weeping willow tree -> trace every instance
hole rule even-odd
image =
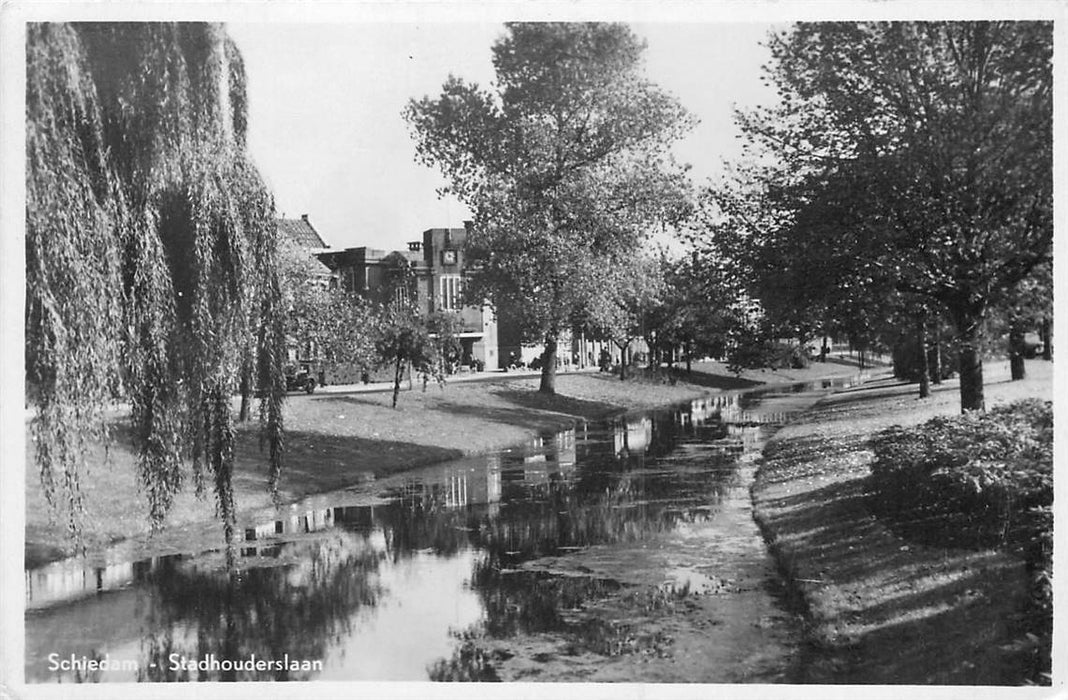
[[[220,25],[183,23],[29,24],[27,46],[26,392],[35,411],[30,430],[44,491],[52,507],[64,515],[71,535],[79,536],[85,513],[80,483],[91,448],[109,439],[108,409],[117,402],[128,402],[141,484],[152,526],[160,527],[176,495],[191,481],[199,495],[211,488],[229,542],[236,516],[231,482],[235,433],[230,401],[237,385],[251,373],[264,391],[259,410],[262,433],[268,454],[268,483],[275,494],[281,464],[284,338],[281,321],[273,201],[246,153],[245,67],[235,46]]]

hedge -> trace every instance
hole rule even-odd
[[[1053,419],[1051,402],[1029,399],[1002,406],[985,413],[973,412],[955,417],[939,417],[913,428],[892,427],[873,436],[872,447],[875,458],[870,471],[874,509],[917,535],[940,538],[940,543],[1005,548],[1023,555],[1032,576],[1031,630],[1047,650],[1052,630],[1052,583]],[[1047,666],[1038,675],[1046,677]]]

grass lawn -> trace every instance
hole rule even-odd
[[[523,442],[540,430],[565,428],[579,418],[595,418],[625,410],[662,405],[721,390],[746,388],[769,382],[793,381],[852,373],[856,369],[846,361],[816,364],[805,370],[749,371],[736,378],[720,363],[698,363],[693,374],[672,383],[639,379],[620,381],[616,376],[594,373],[565,373],[558,376],[556,396],[538,394],[538,377],[500,374],[487,381],[451,383],[442,390],[435,386],[401,393],[397,410],[391,410],[389,392],[291,394],[285,407],[286,459],[279,491],[284,502],[463,455],[494,450]],[[84,528],[84,543],[89,550],[146,533],[147,506],[139,491],[135,453],[119,434],[106,461],[100,448],[89,462],[82,484],[87,513]],[[60,517],[55,519],[43,496],[31,445],[26,441],[26,565],[31,566],[72,554],[75,548]],[[266,487],[266,463],[259,450],[255,423],[239,427],[234,478],[236,500],[240,513],[271,506]],[[212,498],[196,499],[190,484],[176,500],[165,526],[171,530],[214,519]]]
[[[937,415],[959,414],[959,387],[955,380],[935,388],[930,399],[917,399],[917,387],[886,379],[832,395],[797,421],[779,431],[769,444],[752,490],[755,516],[793,592],[810,640],[809,683],[1017,684],[1027,676],[1027,644],[1006,648],[1024,637],[1017,624],[1028,597],[1028,581],[1022,560],[1001,552],[920,545],[893,532],[869,511],[867,477],[873,456],[866,443],[872,434],[893,424],[915,425]],[[986,363],[986,406],[1027,397],[1052,398],[1052,363],[1028,360],[1026,381],[1008,382],[1008,362]]]

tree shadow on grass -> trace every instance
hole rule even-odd
[[[488,406],[454,403],[446,401],[434,406],[433,410],[446,412],[454,415],[472,417],[481,422],[516,426],[535,431],[557,431],[569,428],[578,420],[599,420],[621,412],[626,408],[607,403],[592,401],[559,395],[545,395],[538,392],[504,388],[493,391],[493,395],[510,403],[513,407]]]
[[[984,587],[982,578],[971,578],[953,588],[958,589],[972,582],[984,590],[937,591],[927,596],[930,607],[924,607],[923,600],[895,602],[894,616],[854,639],[840,641],[832,646],[813,646],[805,650],[793,681],[799,683],[823,684],[918,685],[1017,685],[1028,674],[1026,655],[1002,653],[998,648],[1005,643],[1010,622],[990,615],[987,596],[997,595],[1003,586]],[[948,596],[956,596],[948,609],[940,603]],[[899,607],[912,604],[898,615]]]
[[[895,536],[870,510],[870,488],[865,477],[856,477],[778,497],[757,497],[757,509],[765,532],[789,535],[785,540],[770,539],[769,545],[776,554],[786,577],[810,605],[813,615],[810,642],[796,668],[796,682],[810,683],[1010,685],[1026,678],[1028,659],[999,649],[1020,634],[1016,616],[1023,608],[1029,592],[1023,562],[996,552],[929,546]],[[833,617],[822,619],[821,612],[832,611]]]
[[[748,389],[765,385],[768,383],[739,377],[734,377],[705,373],[695,370],[688,373],[684,370],[674,369],[669,374],[677,379],[677,380],[703,387],[727,391]]]
[[[614,413],[620,413],[624,411],[625,407],[605,402],[593,401],[560,395],[550,395],[535,391],[525,391],[505,388],[492,392],[497,396],[527,411],[548,412],[590,420],[604,418]]]
[[[405,442],[340,435],[304,430],[286,429],[284,437],[282,487],[287,490],[306,493],[343,488],[354,483],[400,471],[458,458],[464,454],[459,450]],[[268,454],[265,445],[261,448],[259,427],[256,420],[237,424],[235,432],[235,468],[233,479],[234,487],[264,490],[267,477]],[[137,454],[133,430],[128,421],[116,421],[110,427],[113,448]],[[373,405],[375,402],[347,396],[333,397],[327,400]]]
[[[286,431],[284,461],[279,488],[290,498],[297,498],[314,493],[340,489],[398,472],[459,458],[463,453],[457,450],[405,442],[326,434],[307,431]],[[267,454],[259,449],[259,439],[255,431],[242,431],[238,433],[233,481],[236,490],[266,489]]]
[[[538,432],[564,430],[570,428],[580,417],[572,415],[532,409],[455,404],[444,402],[431,409],[459,416],[470,417],[486,424],[485,429],[492,430],[492,423],[515,426]]]
[[[825,405],[829,407],[834,407],[862,402],[873,402],[885,398],[910,395],[906,388],[912,386],[914,391],[918,391],[918,384],[895,379],[889,379],[838,390],[828,398]]]
[[[321,396],[310,397],[306,400],[334,403],[352,404],[392,410],[388,399],[383,399],[383,395],[391,395],[392,389],[387,392],[365,392],[357,394],[325,394]],[[417,388],[410,389],[402,387],[399,396],[399,402],[406,395],[418,390]],[[402,404],[398,403],[398,408],[402,408]]]
[[[461,416],[473,417],[481,421],[517,426],[534,430],[564,429],[577,419],[593,420],[624,411],[623,407],[603,402],[591,401],[559,395],[547,395],[534,391],[502,387],[491,390],[493,396],[502,399],[512,406],[475,405],[451,401],[446,393],[444,400],[427,404],[420,408]],[[325,400],[389,409],[378,400],[353,396],[337,396]]]

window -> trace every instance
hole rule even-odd
[[[461,307],[461,284],[459,275],[443,275],[440,279],[440,307],[445,310],[459,311]]]

